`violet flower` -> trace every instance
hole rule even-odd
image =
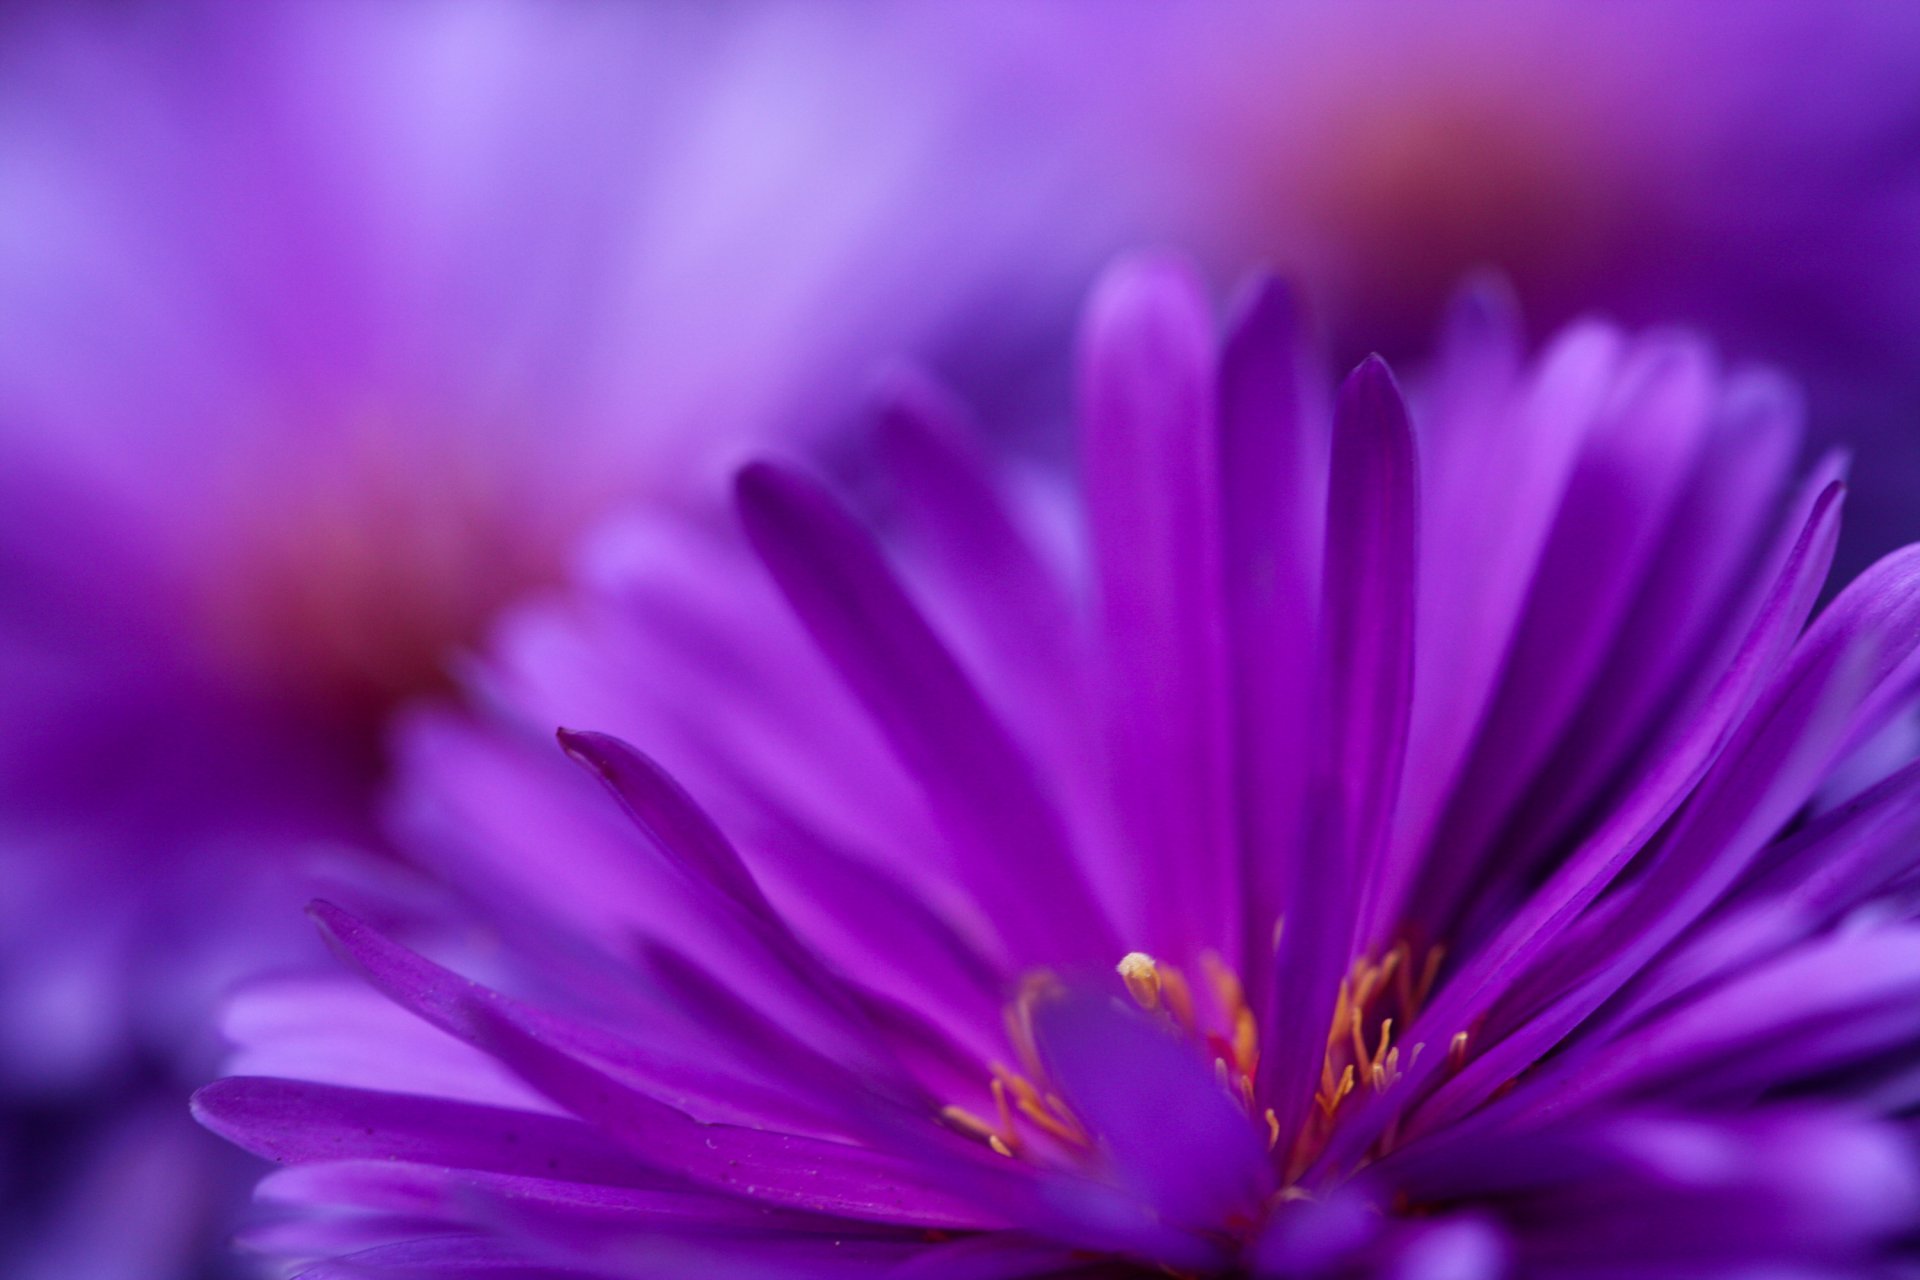
[[[1801,426],[1793,390],[1763,370],[1724,370],[1697,337],[1578,324],[1529,362],[1498,292],[1465,294],[1410,402],[1376,358],[1326,396],[1286,289],[1255,287],[1217,344],[1202,291],[1179,265],[1145,260],[1117,269],[1091,305],[1080,372],[1081,486],[1071,496],[971,457],[950,401],[903,380],[883,411],[862,517],[798,471],[759,463],[738,479],[743,534],[655,519],[611,531],[584,566],[580,593],[515,617],[483,684],[501,719],[417,718],[396,817],[467,904],[439,939],[474,982],[326,902],[311,914],[366,987],[293,977],[243,993],[229,1010],[236,1073],[197,1096],[201,1122],[282,1166],[259,1189],[277,1212],[247,1243],[322,1276],[1176,1276],[1842,1275],[1890,1269],[1920,1212],[1920,1167],[1904,1121],[1919,1088],[1920,933],[1913,922],[1920,773],[1891,742],[1920,672],[1920,550],[1896,552],[1809,620],[1835,546],[1841,489],[1834,460],[1797,474]],[[619,732],[561,731],[562,744],[624,812],[539,744],[553,721]]]
[[[0,27],[0,596],[0,1145],[26,1152],[0,1184],[0,1272],[32,1274],[10,1243],[53,1253],[50,1274],[110,1276],[50,1240],[61,1172],[109,1142],[121,1101],[143,1134],[149,1094],[181,1097],[213,1064],[209,1011],[232,977],[293,956],[280,917],[306,899],[316,849],[377,840],[368,812],[386,766],[385,722],[405,700],[452,691],[448,665],[518,593],[561,577],[575,533],[617,506],[677,502],[754,439],[810,440],[829,427],[873,358],[905,346],[939,359],[990,361],[999,347],[962,340],[977,301],[1007,291],[1023,318],[1067,317],[1096,247],[1065,201],[1073,165],[1008,142],[968,81],[967,63],[910,20],[835,10],[324,0],[258,5],[192,1],[104,6],[13,4]],[[133,1251],[80,1216],[80,1236],[122,1257]],[[146,1280],[168,1273],[156,1255],[125,1273]],[[178,1140],[228,1154],[182,1120]]]
[[[204,901],[285,872],[262,846],[366,835],[365,804],[384,767],[380,738],[392,707],[448,686],[447,659],[480,636],[501,605],[562,573],[574,533],[615,506],[681,500],[756,438],[812,439],[877,355],[908,347],[944,353],[977,300],[1019,278],[1061,285],[1079,251],[1038,238],[1058,193],[983,128],[958,67],[942,77],[909,26],[746,6],[728,16],[529,5],[298,3],[278,6],[136,5],[111,14],[29,9],[10,16],[0,120],[11,191],[0,217],[0,403],[3,437],[6,745],[0,761],[8,881],[9,996],[46,979],[34,1029],[0,1018],[10,1078],[69,1079],[126,1034],[129,1004],[169,1022],[179,993],[126,955],[215,948],[229,913]],[[814,163],[831,155],[836,183],[815,183]],[[986,207],[954,196],[957,168]]]
[[[1180,244],[1205,245],[1216,259],[1283,263],[1352,354],[1416,350],[1433,312],[1463,273],[1493,265],[1514,282],[1531,317],[1555,327],[1596,306],[1633,323],[1684,322],[1708,328],[1728,350],[1789,364],[1809,386],[1818,431],[1857,444],[1863,460],[1841,561],[1855,565],[1920,534],[1913,497],[1920,484],[1920,264],[1911,230],[1920,220],[1920,100],[1909,87],[1920,48],[1920,13],[1907,4],[1774,0],[1733,14],[1716,2],[1589,6],[1546,0],[1472,0],[1444,6],[1384,0],[1365,4],[1240,5],[1197,17],[1188,9],[1136,6],[1085,63],[1086,93],[1110,113],[1108,138],[1136,169],[1157,167],[1161,179],[1141,184],[1168,214]]]

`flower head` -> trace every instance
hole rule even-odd
[[[236,1074],[198,1096],[203,1123],[284,1165],[262,1188],[288,1215],[256,1239],[281,1256],[336,1258],[340,1274],[430,1275],[479,1263],[531,1276],[665,1276],[711,1260],[751,1275],[1252,1275],[1745,1274],[1764,1264],[1821,1273],[1881,1264],[1920,1210],[1920,1166],[1895,1116],[1910,1105],[1920,936],[1909,921],[1920,777],[1888,744],[1920,672],[1920,561],[1902,551],[1869,571],[1808,624],[1838,532],[1836,464],[1794,479],[1800,427],[1792,391],[1764,371],[1723,371],[1697,338],[1577,325],[1530,362],[1498,291],[1469,290],[1411,399],[1378,359],[1324,392],[1284,288],[1256,287],[1217,342],[1202,292],[1178,265],[1146,260],[1118,268],[1091,305],[1081,370],[1082,474],[1074,491],[979,463],[938,392],[903,380],[882,412],[864,517],[796,470],[758,463],[737,482],[742,534],[652,521],[611,531],[584,569],[581,593],[514,619],[486,679],[503,724],[427,715],[413,725],[398,820],[461,888],[468,928],[442,937],[490,982],[464,979],[333,904],[313,908],[327,939],[389,1004],[303,980],[262,987],[235,1002]],[[561,745],[625,812],[543,757],[529,728],[559,720],[618,732],[561,731]]]
[[[47,1199],[46,1108],[59,1108],[61,1132],[110,1124],[120,1096],[203,1079],[212,1048],[207,1014],[228,980],[290,954],[277,918],[304,900],[315,846],[370,842],[389,717],[410,699],[453,693],[449,671],[517,595],[562,578],[575,534],[625,504],[676,504],[752,439],[813,440],[874,357],[905,347],[967,364],[996,358],[954,329],[985,291],[1011,287],[1025,316],[1068,315],[1076,285],[1044,299],[1094,251],[1056,211],[1058,161],[1030,172],[968,86],[966,65],[910,19],[757,5],[642,7],[305,0],[265,5],[10,5],[0,27],[0,142],[7,192],[0,209],[0,719],[0,1145],[19,1145],[33,1196],[5,1194],[6,1219]],[[0,1237],[52,1238],[51,1212],[33,1228],[0,1221]],[[109,1275],[61,1254],[51,1273]],[[129,1265],[142,1280],[169,1273],[157,1255]],[[153,1132],[137,1103],[125,1133]],[[9,1251],[0,1272],[29,1273]]]

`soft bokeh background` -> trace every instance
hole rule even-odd
[[[13,1277],[216,1275],[239,1184],[178,1106],[218,1050],[210,1009],[233,980],[310,954],[299,901],[328,877],[397,878],[376,822],[392,716],[421,699],[456,697],[455,672],[502,608],[559,580],[581,537],[634,506],[703,504],[746,452],[829,453],[888,357],[911,355],[957,383],[1008,446],[1049,456],[1067,388],[1050,381],[1086,281],[1114,248],[1169,240],[1200,256],[1222,286],[1257,261],[1294,273],[1340,354],[1417,352],[1445,294],[1463,274],[1489,268],[1511,280],[1536,334],[1580,311],[1703,327],[1733,354],[1783,364],[1805,379],[1819,436],[1858,444],[1847,567],[1920,531],[1920,9],[1901,3],[1098,5],[601,5],[550,1],[13,4],[0,14],[0,1083],[0,1270]]]

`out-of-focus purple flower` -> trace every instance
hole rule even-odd
[[[615,504],[691,492],[750,439],[819,432],[878,352],[938,346],[984,292],[1061,283],[1069,253],[1016,264],[1051,190],[1038,178],[1018,186],[953,77],[940,81],[907,32],[876,32],[850,11],[620,12],[583,5],[158,6],[15,22],[4,107],[9,196],[0,219],[0,411],[5,421],[5,815],[33,878],[66,879],[100,847],[112,870],[87,865],[71,902],[11,894],[65,935],[164,933],[187,947],[206,919],[193,900],[247,876],[245,856],[167,876],[163,868],[218,839],[359,835],[363,796],[382,768],[378,736],[391,707],[445,683],[447,662],[508,599],[557,575],[574,532]],[[120,1000],[74,1002],[63,989],[38,1025],[9,1049],[64,1077],[124,1021]],[[43,950],[31,929],[26,965],[101,963],[129,983],[121,939]],[[160,902],[106,902],[123,878]]]
[[[448,662],[515,595],[559,575],[575,532],[619,504],[674,501],[753,439],[811,440],[829,426],[875,355],[910,348],[964,365],[1001,349],[965,340],[976,302],[1008,295],[1037,324],[1068,317],[1105,211],[1075,212],[1071,151],[1006,136],[992,68],[924,22],[848,8],[318,3],[8,7],[0,33],[0,719],[0,1095],[67,1108],[75,1091],[152,1079],[151,1058],[213,1049],[201,1016],[232,973],[285,953],[281,914],[308,895],[293,886],[298,858],[328,841],[372,839],[368,800],[384,769],[383,724],[394,705],[445,687]]]
[[[1716,2],[1588,6],[1545,0],[1476,0],[1447,6],[1384,1],[1127,10],[1121,39],[1094,44],[1089,75],[1129,89],[1097,98],[1128,165],[1160,173],[1137,184],[1182,230],[1226,262],[1273,261],[1301,281],[1352,357],[1377,348],[1392,356],[1416,346],[1431,313],[1462,273],[1492,265],[1514,280],[1529,316],[1552,327],[1599,307],[1632,324],[1696,323],[1736,353],[1790,364],[1809,384],[1816,422],[1864,450],[1847,542],[1874,554],[1920,530],[1920,258],[1912,228],[1920,224],[1920,103],[1909,71],[1920,56],[1920,11],[1900,3],[1833,6],[1788,0],[1731,11]]]
[[[1408,400],[1377,358],[1326,394],[1284,288],[1254,288],[1217,344],[1203,293],[1182,267],[1150,259],[1118,269],[1092,303],[1079,375],[1083,463],[1076,495],[980,463],[947,398],[909,378],[887,396],[870,465],[852,476],[864,519],[796,470],[757,463],[737,483],[743,528],[628,522],[601,539],[573,595],[515,614],[483,679],[494,722],[426,713],[412,723],[396,820],[465,897],[447,945],[466,978],[333,904],[313,908],[324,935],[368,986],[294,978],[243,993],[229,1010],[235,1074],[198,1095],[202,1122],[276,1162],[252,1246],[332,1276],[533,1276],[1134,1275],[1378,1276],[1876,1274],[1920,1213],[1920,1163],[1898,1116],[1914,1105],[1920,937],[1912,918],[1920,769],[1879,752],[1920,675],[1920,551],[1881,561],[1808,623],[1836,544],[1841,486],[1831,459],[1800,475],[1801,415],[1792,389],[1761,369],[1723,368],[1698,338],[1578,324],[1529,362],[1503,294],[1473,289],[1451,311],[1437,359]],[[618,799],[613,806],[542,740],[556,721],[619,733],[561,731],[563,748]]]

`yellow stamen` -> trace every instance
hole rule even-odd
[[[1190,1035],[1195,1034],[1197,1026],[1191,989],[1184,975],[1178,968],[1168,965],[1161,965],[1156,967],[1160,980],[1162,997],[1181,1029]]]
[[[1223,1013],[1230,1019],[1245,1005],[1244,992],[1239,979],[1215,951],[1208,950],[1200,954],[1200,964],[1213,988]]]
[[[1012,1135],[1015,1131],[1012,1111],[1007,1096],[1007,1090],[1002,1080],[995,1078],[991,1083],[991,1091],[995,1101],[999,1124],[998,1133],[1004,1135]]]
[[[1156,962],[1151,955],[1138,951],[1126,954],[1116,967],[1129,992],[1140,1007],[1150,1012],[1158,1010],[1161,1004],[1162,985]]]
[[[1245,1075],[1251,1076],[1257,1068],[1259,1057],[1257,1021],[1251,1010],[1243,1006],[1235,1016],[1233,1045],[1236,1061]]]
[[[1444,946],[1436,946],[1430,949],[1425,963],[1420,981],[1414,993],[1410,1008],[1423,1005],[1431,994],[1446,953]]]
[[[992,1126],[974,1114],[959,1106],[950,1104],[942,1107],[939,1113],[942,1120],[968,1136],[983,1140],[991,1140],[995,1134]]]

